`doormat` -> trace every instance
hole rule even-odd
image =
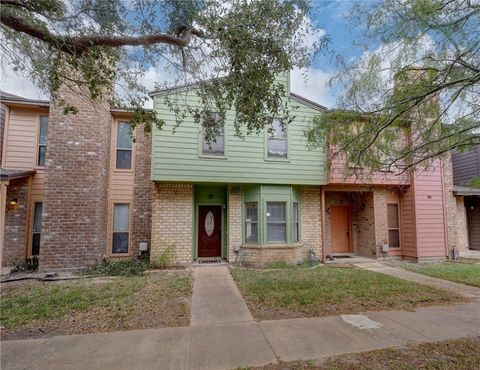
[[[220,258],[200,258],[196,261],[200,264],[218,264],[222,263],[222,259]]]
[[[335,259],[340,259],[353,258],[353,256],[345,255],[339,255],[337,256],[337,255],[332,257]]]

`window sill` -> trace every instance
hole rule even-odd
[[[261,244],[257,244],[243,243],[240,248],[247,249],[292,249],[296,248],[303,247],[303,243],[275,243]]]
[[[229,158],[225,156],[206,155],[199,155],[198,158],[207,159],[215,159],[226,160]]]
[[[116,168],[111,172],[116,173],[134,173],[134,170],[132,169],[118,169]]]
[[[129,252],[127,253],[110,253],[108,256],[108,258],[122,258],[131,257],[131,253]]]
[[[264,158],[264,161],[267,162],[274,162],[289,163],[290,161],[290,159],[286,158]]]

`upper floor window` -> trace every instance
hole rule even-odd
[[[389,247],[394,248],[400,248],[400,235],[399,230],[400,232],[399,217],[399,209],[398,204],[387,204],[387,213],[388,233],[388,237]]]
[[[119,122],[117,126],[116,145],[116,169],[132,169],[132,144],[133,142],[132,137],[132,133],[131,124],[127,122]]]
[[[113,225],[112,252],[113,254],[122,253],[128,253],[129,247],[129,204],[114,204]]]
[[[287,132],[282,127],[280,119],[275,119],[271,125],[268,132],[267,155],[268,158],[275,158],[286,159],[288,156],[288,143]]]
[[[48,122],[48,117],[46,116],[41,116],[40,119],[40,123],[38,141],[38,146],[37,165],[40,166],[45,166],[46,154],[47,144]]]
[[[202,154],[204,155],[225,156],[225,148],[224,127],[212,128],[213,126],[220,125],[221,121],[221,117],[218,113],[214,113],[209,116],[207,122],[204,122],[204,131],[202,135]],[[205,127],[211,127],[214,132],[217,131],[215,136],[208,141],[205,134]]]

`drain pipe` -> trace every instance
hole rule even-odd
[[[325,232],[326,234],[325,215],[325,193],[324,186],[322,186],[321,189],[321,233],[322,253],[322,263],[326,263],[326,237]]]

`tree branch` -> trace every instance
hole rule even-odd
[[[191,34],[199,37],[203,36],[202,32],[192,27],[186,29],[178,36],[174,36],[163,33],[141,36],[119,36],[93,35],[73,37],[53,34],[45,28],[41,28],[34,25],[14,16],[8,12],[3,12],[0,21],[3,25],[14,30],[28,35],[46,43],[61,51],[71,55],[79,56],[85,52],[90,48],[96,46],[115,47],[149,45],[161,43],[182,47],[188,46]]]

